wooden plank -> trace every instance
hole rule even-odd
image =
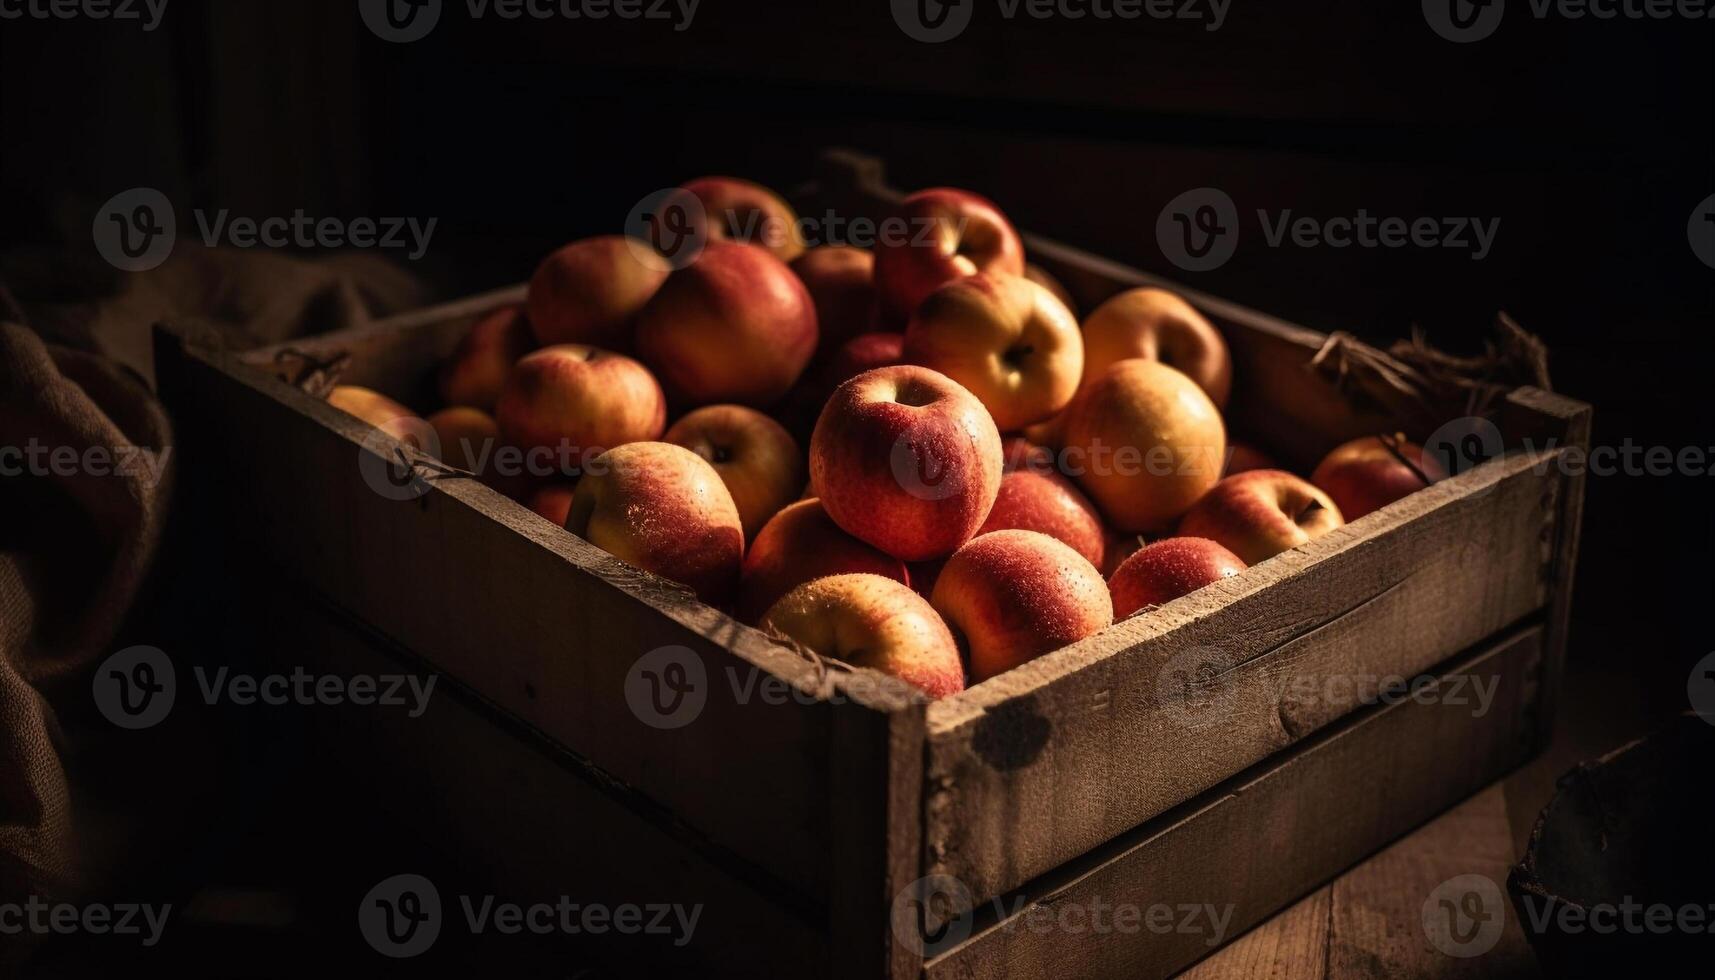
[[[406,649],[411,649],[509,712],[670,809],[679,819],[760,866],[806,897],[826,896],[833,850],[828,809],[831,718],[843,711],[896,710],[920,698],[912,689],[882,675],[861,671],[848,691],[848,669],[781,647],[669,583],[626,565],[472,480],[438,480],[417,500],[391,500],[369,487],[359,469],[370,427],[223,354],[185,345],[163,332],[157,352],[164,398],[205,428],[203,446],[244,447],[226,454],[224,478],[244,496],[234,502],[233,534],[253,544],[290,577],[310,584]],[[627,683],[644,655],[670,648],[705,673],[706,700],[687,727],[658,727],[627,704]]]
[[[696,969],[701,974],[811,975],[827,961],[826,907],[772,891],[768,878],[749,873],[732,857],[575,755],[507,720],[452,678],[439,676],[421,715],[378,707],[320,706],[305,713],[307,735],[322,747],[333,777],[364,788],[367,800],[422,845],[429,845],[504,902],[526,905],[565,897],[580,904],[671,904],[700,907],[690,937],[609,933],[542,942],[548,951],[569,947],[636,969],[643,964]],[[249,604],[263,642],[261,653],[285,670],[300,666],[316,675],[432,674],[433,666],[375,639],[284,582],[266,579],[268,597]],[[538,950],[519,941],[494,947],[497,955],[513,948],[526,960]],[[443,928],[451,932],[460,921],[448,894]]]
[[[1450,667],[1419,698],[1377,707],[1239,777],[1040,880],[995,908],[991,902],[975,915],[969,937],[926,963],[927,979],[1165,977],[1210,954],[1217,945],[1327,881],[1334,869],[1346,867],[1525,760],[1533,739],[1527,719],[1541,664],[1542,628],[1529,626]],[[1075,932],[1082,917],[1063,917],[1063,910],[1110,909],[1106,922],[1118,924],[1117,908],[1137,909],[1142,924],[1152,908],[1214,907],[1189,927],[1177,913],[1166,930],[1110,927],[1102,936]],[[1489,710],[1478,713],[1451,693],[1479,682],[1495,691]],[[1212,926],[1226,909],[1224,930]]]
[[[1231,579],[1132,618],[930,707],[926,866],[966,882],[977,901],[1013,888],[1132,828],[1358,708],[1383,677],[1410,678],[1545,606],[1548,560],[1541,544],[1557,516],[1551,502],[1558,469],[1543,457],[1521,452],[1447,480]],[[1218,679],[1186,694],[1187,671]]]
[[[1316,890],[1289,908],[1273,916],[1246,934],[1180,975],[1181,980],[1234,980],[1238,978],[1267,978],[1271,980],[1322,980],[1330,976],[1327,966],[1329,924],[1333,885]]]

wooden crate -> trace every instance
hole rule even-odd
[[[608,555],[471,479],[432,478],[419,498],[391,500],[368,486],[358,460],[382,461],[369,427],[281,380],[309,358],[351,357],[344,378],[428,408],[434,367],[479,314],[522,297],[515,288],[276,349],[233,354],[204,343],[194,325],[165,325],[157,334],[157,375],[196,458],[215,460],[242,505],[230,528],[383,653],[430,664],[478,714],[458,719],[473,754],[420,775],[454,795],[482,783],[489,755],[559,752],[596,777],[610,822],[666,820],[675,840],[798,938],[753,954],[792,952],[781,969],[816,964],[837,976],[1071,976],[1162,976],[1209,952],[1199,937],[1142,931],[1071,945],[1028,929],[1030,909],[1071,901],[1231,905],[1229,938],[1527,758],[1546,732],[1562,660],[1583,482],[1559,457],[1588,446],[1589,407],[1532,387],[1510,392],[1490,413],[1508,452],[1221,583],[1114,625],[1098,635],[936,703],[888,677],[808,658]],[[1085,309],[1123,288],[1153,283],[1178,290],[1220,326],[1235,354],[1233,425],[1302,469],[1343,439],[1396,426],[1306,367],[1327,337],[1029,235],[1029,256],[1062,279]],[[705,705],[687,728],[647,725],[623,693],[642,655],[680,647],[705,670]],[[880,217],[898,200],[873,160],[831,153],[799,200],[805,212]],[[1364,702],[1355,677],[1495,677],[1495,708],[1483,716],[1426,698],[1381,706]],[[467,813],[462,832],[504,836],[526,854],[525,819],[487,826]],[[960,883],[919,911],[909,886],[927,877]],[[555,778],[546,763],[529,794],[496,807],[524,812]],[[1188,687],[1170,682],[1190,671],[1205,681]]]

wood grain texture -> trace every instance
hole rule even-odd
[[[777,645],[667,582],[626,565],[471,479],[438,479],[418,500],[392,500],[372,490],[359,470],[368,426],[221,353],[201,350],[163,332],[157,353],[165,391],[177,406],[220,405],[223,411],[203,416],[212,443],[230,448],[223,476],[246,495],[248,508],[232,530],[296,580],[310,584],[401,646],[414,651],[514,716],[581,754],[617,781],[638,788],[692,826],[814,900],[826,895],[830,877],[830,726],[836,713],[898,710],[916,701],[914,691],[882,675],[861,671],[848,690],[846,669]],[[690,725],[669,730],[648,725],[627,705],[626,682],[640,656],[674,646],[706,672],[706,704]]]
[[[1528,709],[1541,663],[1542,628],[1530,626],[1448,667],[1424,697],[1377,707],[1213,790],[1000,902],[980,908],[968,939],[926,963],[927,980],[959,978],[1148,978],[1172,975],[1393,839],[1521,763],[1533,748]],[[1108,907],[1231,906],[1223,932],[1206,927],[1120,930],[1082,936],[1069,926],[1041,928],[1043,910],[1092,909],[1103,903]],[[1495,686],[1490,710],[1481,712],[1444,694],[1477,678]]]
[[[1543,457],[1520,453],[1443,482],[1231,579],[1117,624],[1106,631],[929,707],[929,792],[925,843],[929,869],[966,881],[976,900],[1008,891],[1155,816],[1360,707],[1385,677],[1410,678],[1545,606],[1547,561],[1541,544],[1556,515],[1550,506],[1556,471]],[[1187,673],[1203,679],[1186,689]]]

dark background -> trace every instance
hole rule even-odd
[[[524,279],[544,252],[577,236],[616,232],[640,196],[703,173],[736,173],[787,190],[810,174],[817,148],[840,144],[886,157],[896,186],[963,185],[995,198],[1018,225],[1321,330],[1344,329],[1384,343],[1421,324],[1440,347],[1472,351],[1502,308],[1549,343],[1555,388],[1596,406],[1594,444],[1715,448],[1709,395],[1715,275],[1687,245],[1691,210],[1715,189],[1715,22],[1536,19],[1515,0],[1495,37],[1462,46],[1436,36],[1415,2],[1235,0],[1219,32],[1199,22],[1002,19],[993,0],[980,0],[968,31],[944,45],[914,42],[896,26],[885,0],[802,3],[704,0],[684,33],[661,21],[474,21],[453,1],[430,37],[409,45],[386,44],[363,27],[355,1],[172,3],[159,30],[83,21],[0,21],[0,248],[62,243],[90,254],[89,217],[113,193],[146,184],[178,202],[183,237],[191,206],[251,215],[405,215],[439,218],[430,254],[414,266],[446,298]],[[1570,644],[1574,668],[1618,680],[1600,687],[1633,720],[1684,709],[1688,665],[1713,648],[1707,627],[1715,479],[1682,475],[1591,477]],[[1495,250],[1481,263],[1458,250],[1263,247],[1255,209],[1303,214],[1501,218]],[[1236,258],[1214,273],[1184,274],[1155,245],[1155,218],[1168,199],[1200,185],[1225,189],[1247,217]]]

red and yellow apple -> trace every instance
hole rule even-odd
[[[762,626],[823,656],[887,674],[918,687],[932,698],[944,697],[964,689],[964,674],[959,652],[947,625],[929,604],[906,586],[886,576],[859,573],[828,576],[798,586],[778,600],[764,615]]]
[[[791,262],[804,252],[805,244],[796,213],[782,197],[764,186],[744,179],[710,175],[687,182],[682,187],[698,199],[707,223],[706,234],[710,241],[744,242],[764,248],[783,262]]]
[[[1004,530],[981,535],[965,545],[948,560],[935,585],[930,603],[967,642],[972,680],[979,682],[1100,631],[1113,621],[1113,608],[1107,587],[1097,569],[1070,547],[1042,533],[1020,530]]]
[[[425,451],[429,448],[425,444],[425,423],[412,411],[396,401],[369,388],[351,385],[341,385],[333,388],[327,396],[327,403],[379,429],[414,448]]]
[[[1145,607],[1160,605],[1193,592],[1209,584],[1235,575],[1246,568],[1246,564],[1228,549],[1210,539],[1193,537],[1173,537],[1155,542],[1135,552],[1121,564],[1108,582],[1116,619],[1122,619]]]
[[[845,531],[887,553],[907,561],[921,561],[949,555],[974,534],[986,518],[998,494],[1002,468],[1001,442],[993,421],[976,397],[952,380],[928,368],[906,365],[867,371],[837,388],[822,411],[812,436],[809,460],[812,485],[830,517]]]
[[[949,282],[930,294],[911,317],[905,336],[905,360],[940,371],[972,392],[987,408],[1001,431],[1015,431],[1052,417],[1067,405],[1077,390],[1083,363],[1083,345],[1077,322],[1063,304],[1045,288],[1021,276],[1002,273],[981,273]]]
[[[813,498],[791,504],[772,517],[763,527],[749,547],[743,564],[737,609],[738,618],[753,625],[783,594],[808,581],[833,575],[852,573],[877,574],[908,585],[911,581],[904,563],[845,533],[828,516],[817,499]]]
[[[1119,361],[1085,385],[1056,423],[1063,470],[1075,478],[1118,532],[1137,533],[1161,529],[1183,514],[1219,480],[1225,459],[1225,429],[1218,409],[1200,387],[1182,372],[1152,360],[1136,358]]]
[[[1103,560],[1106,542],[1100,514],[1074,483],[1054,469],[1052,454],[1017,437],[1003,440],[1003,477],[995,503],[977,536],[1000,530],[1029,530],[1046,534],[1069,546],[1099,569]]]
[[[784,263],[759,246],[712,240],[692,264],[674,271],[637,318],[636,345],[640,358],[655,371],[673,404],[687,407],[722,402],[765,408],[779,400],[798,379],[816,348],[818,333],[814,308],[805,287]]]
[[[1368,514],[1444,478],[1446,474],[1439,461],[1400,434],[1358,438],[1337,447],[1321,461],[1311,476],[1311,482],[1328,494],[1348,522]]]
[[[809,249],[792,261],[791,268],[805,286],[813,302],[819,329],[820,359],[825,358],[853,338],[873,330],[876,322],[876,299],[874,287],[874,256],[865,249],[848,245],[827,245]]]
[[[737,509],[719,475],[705,460],[685,448],[661,442],[632,442],[610,450],[590,462],[575,489],[564,527],[610,554],[637,567],[688,586],[707,603],[718,604],[730,598],[738,582],[745,540]]]
[[[778,411],[779,417],[793,433],[807,440],[820,413],[831,395],[840,385],[866,371],[903,363],[903,333],[868,333],[854,337],[818,364],[813,364],[800,379]]]
[[[688,448],[712,465],[729,490],[738,509],[747,539],[752,539],[768,520],[796,498],[805,480],[805,467],[796,441],[777,421],[755,410],[738,405],[713,405],[694,410],[674,423],[661,440]]]
[[[611,234],[570,243],[543,259],[529,283],[527,300],[529,321],[541,345],[580,344],[618,351],[630,351],[635,317],[660,288],[670,271],[670,264],[641,241]]]
[[[1078,312],[1078,306],[1070,292],[1061,281],[1046,270],[1034,263],[1026,262],[1023,275],[1028,279],[1046,288],[1076,317]]]
[[[496,418],[506,442],[526,452],[550,450],[557,460],[576,466],[609,449],[629,443],[658,439],[665,425],[666,404],[660,387],[645,366],[625,355],[582,345],[565,344],[546,347],[523,358],[512,370],[496,409]]]
[[[1184,299],[1163,289],[1146,287],[1129,290],[1107,300],[1084,320],[1083,335],[1085,346],[1084,380],[1087,384],[1100,376],[1112,364],[1128,358],[1147,358],[1180,370],[1200,386],[1218,408],[1225,408],[1232,387],[1232,362],[1226,342],[1217,329]]]
[[[439,392],[447,406],[471,406],[492,413],[509,372],[515,363],[535,348],[536,342],[522,307],[508,306],[494,311],[478,320],[443,364],[438,379]]]
[[[1251,446],[1233,441],[1229,444],[1228,457],[1223,476],[1229,476],[1253,470],[1264,469],[1280,469],[1279,464],[1269,455]]]
[[[1009,221],[993,203],[975,193],[951,188],[934,188],[913,193],[902,202],[892,223],[878,237],[875,262],[876,288],[884,313],[904,321],[928,295],[949,281],[984,271],[1023,275],[1024,257],[1022,242]]]
[[[1226,548],[1250,566],[1328,533],[1344,523],[1340,509],[1326,493],[1296,475],[1280,470],[1254,470],[1221,479],[1179,522],[1179,535],[1211,539]]]

